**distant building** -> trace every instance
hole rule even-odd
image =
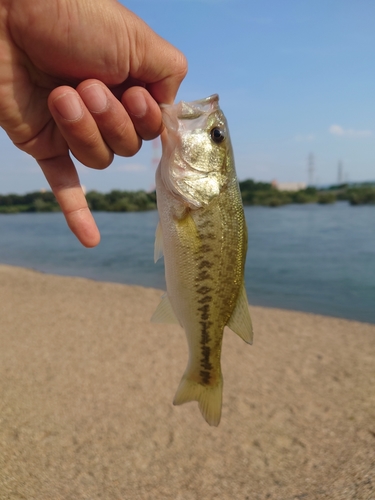
[[[275,180],[273,181],[272,182],[272,186],[278,190],[281,191],[298,191],[304,189],[306,189],[307,185],[305,182],[279,182]]]

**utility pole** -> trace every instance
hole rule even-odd
[[[310,153],[308,156],[308,184],[309,186],[313,186],[314,182],[315,162],[315,158],[313,153]]]

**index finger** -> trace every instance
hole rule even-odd
[[[79,181],[77,172],[73,162],[69,156],[62,155],[52,158],[40,160],[38,162],[60,206],[69,227],[83,245],[90,248],[96,246],[100,241],[100,234],[94,219],[88,207],[86,199]]]

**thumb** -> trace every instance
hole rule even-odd
[[[185,57],[181,52],[168,42],[154,32],[147,24],[133,13],[124,8],[124,14],[128,32],[130,49],[129,54],[129,76],[145,84],[147,89],[153,97],[159,103],[172,104],[175,98],[180,85],[187,72],[187,62]],[[131,23],[129,23],[129,14],[131,17]]]

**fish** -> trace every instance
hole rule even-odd
[[[151,319],[155,323],[177,323],[185,330],[189,351],[188,363],[172,404],[177,405],[196,400],[203,416],[209,425],[218,426],[221,418],[222,406],[223,378],[220,364],[224,327],[227,326],[249,344],[253,342],[253,332],[244,280],[244,269],[247,250],[247,229],[227,121],[219,105],[219,96],[215,94],[206,98],[190,102],[181,101],[176,104],[160,105],[164,127],[161,137],[162,143],[162,156],[156,172],[156,192],[159,221],[156,231],[154,257],[155,263],[163,254],[167,290]]]

